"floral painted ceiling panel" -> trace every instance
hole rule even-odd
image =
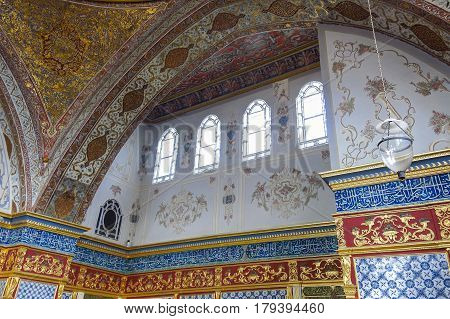
[[[26,66],[42,100],[49,126],[56,126],[68,111],[69,107],[76,97],[112,56],[131,36],[165,4],[160,2],[142,7],[122,7],[83,5],[64,1],[35,0],[0,0],[0,22],[3,30]],[[26,86],[31,88],[31,83]]]
[[[211,56],[187,77],[169,96],[177,95],[181,93],[220,79],[246,70],[262,63],[268,62],[317,39],[317,30],[315,29],[290,28],[292,29],[277,30],[258,33],[238,38],[228,45]]]

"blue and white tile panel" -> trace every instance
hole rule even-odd
[[[57,289],[57,285],[41,283],[42,282],[37,282],[25,280],[20,280],[18,288],[16,295],[16,299],[54,299]]]
[[[273,289],[271,290],[257,290],[241,291],[223,292],[221,298],[224,299],[287,299],[287,291],[284,289]]]
[[[72,294],[74,293],[70,292],[63,292],[61,296],[61,299],[72,299]]]
[[[413,299],[450,299],[450,277],[448,261],[445,254],[423,254],[421,255],[404,255],[384,257],[362,258],[355,258],[358,288],[360,298],[383,299],[398,299],[402,298]]]

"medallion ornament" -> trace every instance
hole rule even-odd
[[[324,189],[323,182],[318,174],[314,172],[311,174],[303,174],[299,171],[295,169],[290,170],[285,169],[277,173],[273,174],[268,181],[263,183],[258,182],[255,190],[252,195],[252,203],[255,201],[257,205],[267,211],[271,209],[279,214],[279,217],[288,218],[297,214],[299,210],[308,205],[311,199],[318,199],[318,192],[320,188]]]
[[[306,7],[302,5],[298,6],[289,1],[285,0],[277,0],[273,2],[272,3],[268,9],[263,10],[263,14],[268,12],[281,17],[291,17],[295,15],[300,9],[306,9]]]
[[[184,64],[188,57],[190,49],[191,49],[195,46],[191,43],[188,47],[182,48],[175,48],[168,52],[165,59],[165,65],[161,68],[161,72],[163,72],[168,69],[172,69],[180,66]]]
[[[185,229],[185,227],[190,225],[200,218],[203,212],[207,210],[207,202],[204,195],[194,196],[192,192],[185,191],[181,191],[172,197],[170,203],[161,203],[155,218],[160,222],[158,223],[166,228],[173,228],[177,234],[182,233]]]
[[[444,52],[450,50],[450,49],[440,35],[426,26],[421,24],[416,24],[409,26],[404,23],[400,24],[405,28],[411,30],[414,35],[427,46],[433,50],[440,51]]]
[[[340,259],[334,258],[328,258],[330,259],[321,260],[313,262],[310,266],[303,266],[299,268],[300,272],[300,280],[333,280],[342,278],[342,268]]]
[[[245,17],[245,15],[243,14],[236,15],[229,13],[218,13],[214,19],[211,29],[207,31],[207,34],[210,34],[215,31],[222,32],[220,31],[225,31],[234,27],[240,21],[238,20]]]
[[[359,247],[369,245],[396,244],[404,243],[412,241],[429,241],[435,239],[435,234],[428,226],[430,221],[425,219],[419,220],[415,217],[408,215],[385,215],[381,216],[377,216],[368,220],[361,224],[362,227],[355,227],[351,230],[354,237],[354,244]]]
[[[129,92],[125,94],[124,98],[123,96],[122,111],[120,112],[120,116],[123,116],[124,113],[132,111],[140,107],[144,100],[144,94],[145,90],[148,86],[149,85],[145,84],[139,89],[137,89]]]
[[[288,278],[288,274],[286,271],[285,267],[281,265],[276,268],[270,265],[251,265],[247,266],[239,266],[235,272],[230,270],[226,271],[222,281],[224,285],[245,284],[253,284],[270,282],[279,281],[286,281]]]
[[[438,221],[440,228],[440,234],[443,240],[444,239],[450,239],[450,205],[444,205],[446,206],[436,207],[435,210],[436,216],[438,217]]]
[[[349,19],[356,21],[362,21],[368,18],[369,18],[369,13],[366,9],[359,5],[350,1],[342,1],[337,4],[333,9],[339,13],[343,16]],[[372,15],[376,18],[378,16],[375,14]]]

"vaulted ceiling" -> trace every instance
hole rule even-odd
[[[275,80],[283,76],[318,66],[317,23],[343,24],[363,28],[368,28],[367,2],[363,0],[188,0],[184,1],[60,0],[0,0],[0,104],[5,109],[14,139],[14,144],[21,160],[21,210],[27,209],[78,223],[82,222],[87,207],[111,162],[136,126],[145,119],[157,121]],[[380,0],[373,2],[377,30],[414,45],[447,64],[450,60],[449,10],[443,0]]]

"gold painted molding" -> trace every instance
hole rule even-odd
[[[0,227],[2,227],[8,229],[15,229],[24,227],[28,227],[41,230],[50,232],[66,236],[76,238],[80,238],[82,234],[63,229],[61,229],[57,227],[51,226],[36,222],[32,221],[25,221],[21,222],[12,224],[1,222],[0,223]]]
[[[362,172],[363,171],[380,168],[385,167],[384,162],[378,162],[372,163],[347,168],[343,168],[319,173],[322,178],[326,178],[338,176],[346,174]],[[413,156],[413,162],[441,157],[446,156],[450,156],[450,149],[446,149],[444,150],[435,151],[418,154]]]
[[[288,240],[334,236],[336,235],[334,230],[325,231],[318,229],[312,229],[305,234],[292,235],[280,234],[269,236],[265,238],[257,238],[235,239],[225,240],[228,238],[233,237],[259,235],[277,232],[297,230],[301,231],[310,228],[315,228],[330,226],[335,227],[334,221],[329,222],[315,223],[281,228],[277,228],[269,230],[253,231],[221,235],[200,237],[186,240],[181,240],[138,246],[128,247],[106,241],[87,235],[82,235],[81,238],[92,241],[94,244],[83,242],[79,242],[77,246],[126,258],[131,258],[176,252],[210,248],[215,247],[226,247],[236,245],[241,245]],[[99,247],[96,243],[100,243],[107,246],[111,246],[125,251],[124,253],[103,247]],[[222,239],[225,241],[217,243],[196,243],[200,241],[217,240]],[[150,248],[156,248],[156,250],[140,252],[132,252],[132,251]],[[168,246],[170,245],[180,245],[180,247],[165,248],[160,246]]]
[[[77,224],[59,219],[45,215],[38,214],[30,211],[21,211],[23,212],[19,212],[11,214],[0,212],[0,217],[11,219],[11,218],[15,218],[24,216],[28,216],[36,218],[54,223],[63,225],[78,229],[84,232],[90,230],[90,228],[88,227]]]
[[[427,250],[446,249],[450,247],[450,240],[438,240],[440,241],[417,242],[398,244],[379,245],[373,246],[353,247],[339,248],[338,252],[340,256],[347,255],[376,254],[390,252],[410,252],[414,250],[420,251]]]

